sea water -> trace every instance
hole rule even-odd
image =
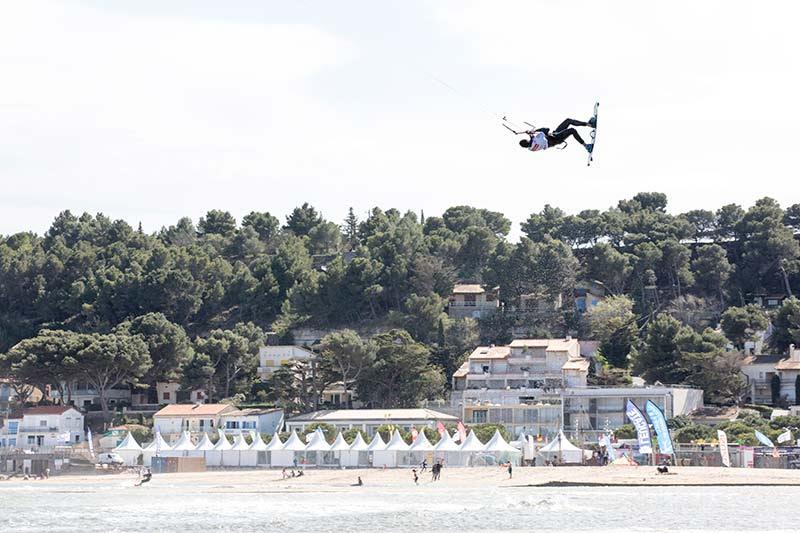
[[[163,477],[158,484],[134,488],[130,483],[107,478],[86,482],[53,481],[46,483],[0,484],[0,532],[123,531],[336,531],[536,531],[665,531],[669,530],[800,531],[800,488],[790,487],[509,487],[463,488],[425,484],[404,489],[396,487],[321,488],[307,492],[246,492],[220,483],[203,485],[169,484]]]

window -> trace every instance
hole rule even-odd
[[[36,441],[36,437],[32,435],[29,435],[27,438],[27,444],[30,445],[34,445]]]
[[[477,411],[473,411],[473,423],[486,423],[487,419],[487,410],[475,410]]]
[[[17,421],[9,421],[8,424],[8,433],[12,434],[16,434],[18,432],[19,422]]]
[[[39,426],[42,427],[47,427],[47,420],[45,419],[39,421]]]
[[[171,399],[170,392],[163,392],[162,394],[163,400],[169,400]]]
[[[464,305],[473,307],[476,306],[476,296],[473,294],[466,294],[468,295],[464,295]]]
[[[204,428],[205,424],[205,420],[204,419],[200,419],[199,422],[199,426],[201,429]]]

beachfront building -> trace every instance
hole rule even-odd
[[[78,410],[71,406],[42,406],[26,408],[20,412],[6,416],[0,428],[0,447],[36,448],[75,444],[82,442],[84,433],[84,417]]]
[[[276,408],[245,408],[224,412],[220,417],[220,423],[219,427],[224,430],[226,434],[231,435],[242,434],[248,434],[252,431],[258,434],[272,434],[282,431],[284,423],[284,413],[282,409]]]
[[[567,337],[563,339],[518,339],[506,346],[476,347],[465,363],[454,373],[450,407],[461,412],[463,421],[468,424],[487,423],[503,423],[515,436],[524,433],[554,437],[561,427],[570,432],[580,431],[588,434],[618,427],[626,422],[624,412],[627,399],[631,399],[642,408],[647,399],[651,399],[665,411],[668,417],[688,413],[702,406],[702,390],[679,387],[588,387],[587,380],[592,358],[581,356],[582,349],[578,340]]]
[[[454,424],[458,422],[458,417],[428,409],[421,408],[417,409],[369,409],[327,410],[315,411],[290,418],[286,422],[287,431],[297,431],[302,433],[310,425],[316,423],[326,423],[343,432],[354,427],[366,433],[368,437],[372,437],[381,425],[393,425],[407,431],[414,427],[419,430],[424,427],[435,428],[438,422],[445,424]]]
[[[222,415],[239,410],[235,406],[227,404],[172,404],[164,407],[153,415],[153,431],[165,436],[178,435],[185,430],[191,433],[203,433],[216,432],[220,425]]]
[[[630,421],[626,418],[625,409],[629,399],[643,411],[648,399],[657,405],[668,419],[680,415],[688,415],[694,411],[703,407],[703,391],[695,388],[672,386],[645,386],[643,387],[602,387],[568,388],[561,391],[562,423],[564,430],[574,435],[586,432],[591,434],[617,428]]]
[[[452,318],[483,318],[497,311],[499,307],[499,300],[497,297],[497,288],[488,290],[479,284],[459,283],[454,285],[453,290],[449,298],[447,313]]]
[[[258,353],[259,361],[259,365],[257,370],[259,377],[263,380],[268,379],[272,373],[283,365],[295,361],[310,361],[316,359],[316,354],[312,351],[302,346],[288,345],[268,345],[260,348]]]

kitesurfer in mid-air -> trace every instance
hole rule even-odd
[[[542,128],[532,129],[518,133],[528,135],[530,139],[524,139],[519,141],[520,146],[532,151],[540,151],[555,146],[564,142],[571,136],[580,143],[590,154],[593,149],[593,144],[585,142],[573,126],[587,126],[591,128],[596,128],[596,119],[593,117],[587,122],[567,118],[552,133],[549,128]]]

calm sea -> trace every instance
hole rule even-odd
[[[488,531],[662,531],[673,530],[800,531],[800,488],[780,487],[518,488],[458,488],[423,485],[407,489],[372,487],[305,493],[208,492],[227,489],[222,484],[192,487],[164,484],[134,488],[127,482],[104,479],[96,482],[13,485],[0,483],[0,532],[94,531],[107,533],[117,531],[307,531]]]

